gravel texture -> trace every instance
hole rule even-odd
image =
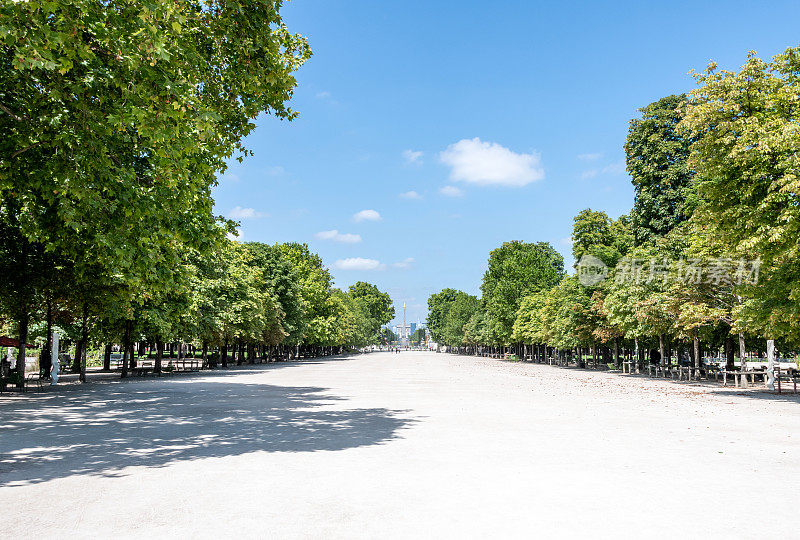
[[[800,532],[797,496],[800,477],[800,402],[797,397],[723,388],[719,385],[665,381],[617,374],[422,352],[403,352],[255,366],[183,376],[67,385],[35,393],[0,396],[0,538],[112,537],[279,538],[483,538],[547,536],[640,537],[796,537]]]

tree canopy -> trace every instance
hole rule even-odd
[[[642,245],[668,233],[671,229],[691,216],[693,207],[693,199],[691,195],[693,173],[688,164],[691,139],[679,126],[685,114],[688,98],[684,95],[670,95],[640,109],[642,117],[631,120],[625,146],[627,169],[633,182],[635,195],[631,215],[633,234],[637,245]]]

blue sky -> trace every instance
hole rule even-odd
[[[299,86],[291,103],[301,116],[291,123],[263,115],[246,144],[256,155],[230,167],[215,190],[216,212],[241,220],[242,239],[267,242],[303,241],[323,257],[340,288],[364,279],[391,293],[398,311],[406,301],[409,320],[425,320],[427,296],[447,286],[478,294],[489,251],[507,240],[548,241],[571,263],[569,239],[574,214],[587,206],[617,216],[630,210],[633,191],[624,169],[623,146],[629,121],[643,106],[666,95],[692,90],[691,69],[701,70],[713,59],[724,68],[738,69],[752,48],[766,58],[800,42],[800,2],[492,2],[296,0],[285,5],[282,16],[291,30],[307,36],[315,55],[298,73]]]

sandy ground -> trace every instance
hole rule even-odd
[[[800,533],[800,401],[795,397],[723,389],[714,384],[694,384],[451,355],[407,352],[399,355],[383,353],[299,363],[258,366],[158,379],[98,382],[84,386],[69,385],[39,393],[0,396],[0,537],[95,537],[454,538],[555,536],[636,537],[797,537]]]

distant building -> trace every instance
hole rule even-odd
[[[411,335],[410,326],[406,325],[399,324],[394,327],[394,333],[398,336],[398,340],[402,342],[403,341],[407,341]]]

